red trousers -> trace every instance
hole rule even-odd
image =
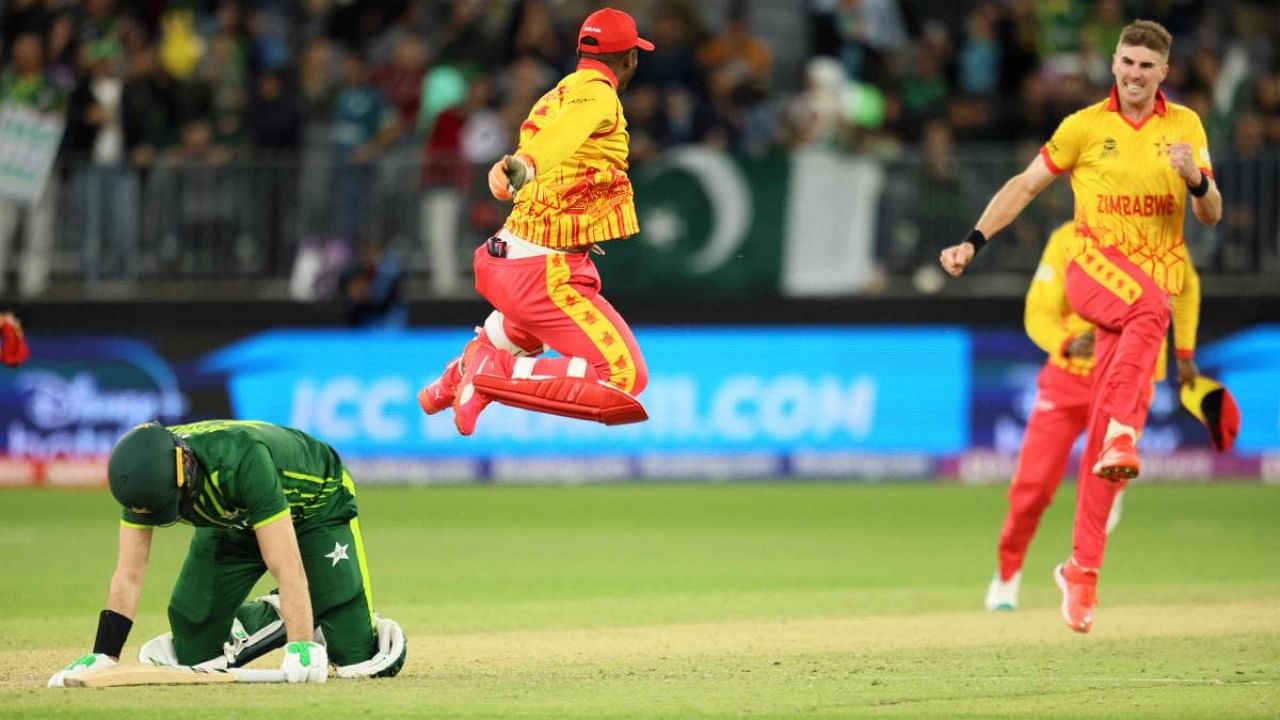
[[[1092,375],[1085,376],[1077,375],[1046,362],[1037,378],[1037,395],[1024,435],[1014,475],[1008,491],[1009,506],[999,539],[998,560],[1001,578],[1006,581],[1021,569],[1026,552],[1044,512],[1051,502],[1065,473],[1072,447],[1087,423],[1092,395]]]
[[[600,293],[600,277],[588,253],[556,253],[514,259],[492,256],[485,244],[479,245],[474,256],[475,287],[502,315],[500,329],[486,323],[486,334],[498,350],[493,363],[509,376],[581,376],[604,380],[636,396],[647,385],[647,368],[631,329],[613,307]],[[512,348],[535,356],[545,345],[557,351],[562,358],[520,358],[518,366]],[[506,335],[501,340],[493,335]]]
[[[1152,377],[1172,313],[1168,295],[1143,271],[1120,252],[1109,248],[1087,251],[1072,261],[1066,272],[1067,298],[1075,312],[1095,325],[1095,349],[1094,390],[1078,477],[1077,503],[1073,533],[1073,558],[1079,567],[1097,569],[1102,565],[1106,539],[1105,526],[1116,492],[1124,485],[1095,475],[1091,470],[1100,453],[1111,418],[1140,430],[1146,420]]]
[[[1046,362],[1038,376],[1036,399],[1026,428],[1015,471],[1008,493],[1008,509],[998,543],[998,565],[1001,578],[1006,581],[1021,569],[1028,548],[1044,512],[1051,503],[1066,471],[1072,446],[1087,426],[1092,397],[1094,375],[1080,376]],[[1149,384],[1144,402],[1149,403],[1151,395]]]

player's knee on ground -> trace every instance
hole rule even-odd
[[[224,657],[224,645],[230,632],[234,618],[230,613],[224,618],[210,618],[207,613],[192,612],[192,609],[175,602],[170,604],[168,611],[174,655],[179,665],[194,666]]]
[[[336,605],[314,608],[317,623],[323,634],[329,657],[334,664],[340,666],[364,662],[373,657],[377,651],[377,639],[374,626],[375,619],[370,615],[367,600],[362,592]]]

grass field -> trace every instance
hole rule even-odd
[[[1111,541],[1094,633],[1078,637],[1063,626],[1049,571],[1069,551],[1070,487],[1047,515],[1025,569],[1022,610],[990,615],[981,609],[1003,506],[1002,489],[930,485],[872,486],[834,483],[556,487],[366,488],[360,497],[377,607],[402,623],[410,637],[410,656],[402,676],[386,682],[332,681],[324,686],[232,686],[48,691],[46,677],[89,648],[114,561],[116,511],[105,491],[0,491],[0,718],[448,718],[993,717],[1024,718],[1280,718],[1280,488],[1251,485],[1137,486],[1127,494],[1124,520]],[[189,531],[171,527],[158,535],[142,608],[125,655],[132,659],[141,641],[164,631],[167,594]]]

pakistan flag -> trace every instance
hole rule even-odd
[[[758,158],[736,157],[697,145],[670,151],[656,159],[631,170],[641,231],[629,241],[605,244],[608,255],[598,263],[607,295],[742,298],[764,296],[814,297],[848,295],[860,291],[871,277],[876,210],[883,183],[883,169],[874,162],[846,156],[804,151]]]

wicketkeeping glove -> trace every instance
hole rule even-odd
[[[323,683],[327,681],[329,663],[325,646],[311,641],[293,641],[286,644],[282,668],[289,683]]]
[[[99,654],[86,654],[73,662],[64,669],[59,671],[52,675],[48,682],[48,688],[65,687],[64,678],[71,676],[78,676],[113,666],[117,664],[109,655]]]

